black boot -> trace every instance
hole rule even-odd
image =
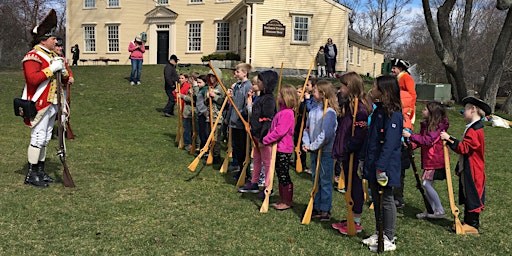
[[[473,212],[469,212],[465,211],[464,216],[464,220],[465,224],[467,224],[477,229],[478,231],[479,227],[479,213]]]
[[[39,161],[38,163],[37,174],[40,178],[42,180],[45,182],[50,183],[55,182],[55,179],[51,178],[46,172],[45,174],[44,168],[45,162],[43,161]]]
[[[30,164],[29,162],[29,169],[24,182],[26,184],[32,185],[38,187],[47,187],[49,186],[48,183],[43,181],[37,174],[38,164]]]

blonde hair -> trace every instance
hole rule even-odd
[[[371,105],[367,99],[366,94],[364,90],[363,81],[360,75],[354,72],[350,72],[343,75],[339,78],[340,83],[348,87],[347,102],[351,103],[357,98],[363,103],[366,108],[368,113],[370,113],[372,109]],[[341,110],[341,116],[345,116],[346,109],[344,106]],[[349,104],[349,107],[353,113],[354,106]]]
[[[235,69],[237,70],[241,70],[245,72],[248,77],[249,72],[251,71],[252,67],[250,64],[246,63],[240,63],[236,65]]]
[[[333,86],[332,83],[326,80],[321,80],[316,83],[317,90],[322,96],[323,94],[324,100],[327,100],[328,107],[332,108],[336,113],[336,115],[340,116],[340,109],[339,104],[337,98],[336,91]]]
[[[284,103],[285,104],[287,109],[292,109],[297,110],[298,106],[298,101],[299,101],[297,93],[296,88],[292,85],[287,84],[282,86],[279,93],[280,93]]]
[[[482,109],[475,105],[470,103],[466,103],[466,105],[470,105],[471,107],[475,107],[476,111],[477,109],[477,114],[482,118],[486,116],[485,113],[486,112],[482,110]]]

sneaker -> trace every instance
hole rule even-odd
[[[130,85],[134,86],[132,85],[134,85],[136,84],[132,81],[131,80]]]
[[[337,230],[338,230],[343,227],[346,226],[347,222],[346,220],[341,220],[340,222],[332,223],[331,227],[332,225],[332,229],[333,228]]]
[[[322,211],[321,214],[320,221],[325,222],[327,222],[331,220],[331,215],[330,211]]]
[[[336,185],[336,190],[341,193],[343,194],[346,193],[346,189],[345,188],[339,189],[338,189]]]
[[[394,201],[396,208],[401,208],[405,207],[405,202],[402,200],[394,200]]]
[[[378,243],[378,234],[376,231],[374,234],[367,238],[362,240],[362,242],[364,245],[371,246]]]
[[[444,212],[440,211],[436,211],[432,214],[427,214],[427,216],[426,217],[434,219],[441,219],[446,217],[446,214]]]
[[[257,183],[252,183],[248,182],[242,187],[238,189],[238,192],[241,193],[256,193],[260,192],[259,188]]]
[[[319,211],[315,209],[312,210],[312,214],[311,218],[320,218],[321,216],[321,211]]]
[[[140,81],[139,81],[135,84],[140,85],[141,85]]]
[[[312,170],[310,168],[306,168],[304,171],[305,173],[312,174]]]
[[[192,146],[190,145],[186,145],[184,148],[185,151],[190,151]]]
[[[384,251],[392,251],[396,250],[396,246],[394,240],[389,240],[385,234],[384,236]],[[375,252],[377,252],[378,246],[378,245],[376,242],[374,245],[370,245],[369,247],[370,251]]]
[[[416,218],[421,219],[422,219],[426,218],[429,214],[427,212],[424,212],[416,214]]]
[[[342,234],[347,235],[348,233],[348,226],[345,221],[345,225],[338,229],[338,231]],[[362,232],[362,225],[359,223],[355,222],[355,225],[356,233],[358,233]]]

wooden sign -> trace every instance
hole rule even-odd
[[[286,37],[285,36],[285,27],[279,20],[275,19],[272,19],[267,22],[268,23],[263,24],[263,36]]]

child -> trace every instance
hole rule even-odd
[[[446,179],[445,166],[445,161],[443,151],[443,144],[440,138],[440,133],[447,130],[449,126],[448,120],[446,116],[446,112],[442,104],[438,102],[428,102],[425,106],[422,112],[422,116],[424,120],[421,124],[421,129],[419,134],[412,134],[405,129],[402,133],[403,138],[410,138],[412,148],[421,147],[421,156],[423,172],[423,186],[425,187],[427,199],[435,213],[429,215],[426,211],[415,215],[419,220],[426,217],[431,218],[445,218],[445,213],[438,195],[433,186],[435,180],[442,180]]]
[[[311,174],[311,170],[307,167],[307,152],[303,151],[302,143],[302,139],[299,140],[299,138],[302,122],[304,122],[304,126],[307,121],[307,112],[306,105],[304,99],[300,102],[298,109],[297,118],[297,120],[295,120],[294,139],[294,144],[296,145],[300,142],[299,148],[300,146],[300,159],[302,167],[304,171],[305,172]],[[300,97],[302,93],[302,90],[303,86],[299,85],[296,90],[300,101]],[[291,162],[293,167],[295,167],[296,161],[299,161],[299,157],[296,153],[295,156],[295,161]]]
[[[354,220],[357,234],[362,231],[361,218],[364,202],[364,193],[361,179],[357,173],[359,156],[365,152],[361,152],[363,145],[368,134],[368,127],[367,122],[369,114],[372,108],[366,97],[361,76],[354,72],[349,72],[340,77],[341,86],[339,90],[345,100],[342,106],[335,138],[333,150],[333,156],[337,162],[342,164],[345,180],[345,187],[348,188],[348,184],[350,155],[354,153],[353,160],[351,194],[352,199],[354,203],[352,209],[354,216]],[[347,220],[336,223],[331,226],[342,234],[347,234]],[[358,99],[358,103],[355,122],[353,122],[355,99]]]
[[[317,72],[317,77],[326,77],[326,68],[325,70],[326,63],[324,51],[324,46],[320,46],[319,51],[318,51],[316,56]]]
[[[226,96],[219,82],[216,77],[211,70],[210,70],[207,76],[208,81],[209,89],[207,93],[207,98],[204,103],[212,110],[212,119],[210,122],[210,114],[207,115],[207,124],[214,123],[218,115],[221,115],[219,122],[220,124],[222,121],[222,113],[219,112]],[[221,125],[217,125],[214,134],[213,157],[213,164],[216,165],[222,164],[222,160],[220,155],[221,145]],[[222,78],[222,73],[220,69],[216,68],[215,67],[215,71],[219,78]],[[210,100],[211,99],[212,104],[210,107]],[[212,127],[208,128],[211,132]]]
[[[473,97],[465,97],[462,101],[465,107],[464,116],[464,120],[467,124],[462,141],[456,139],[445,132],[441,132],[441,139],[446,140],[449,147],[460,155],[458,164],[455,171],[460,178],[459,195],[460,203],[464,203],[464,223],[469,225],[477,229],[479,228],[479,214],[484,209],[485,197],[485,182],[486,176],[484,168],[485,167],[484,156],[485,146],[483,126],[481,119],[491,114],[491,109],[485,102]]]
[[[375,104],[376,108],[372,114],[367,138],[364,165],[364,178],[368,180],[371,190],[374,206],[374,211],[376,223],[376,230],[378,230],[378,224],[381,213],[384,233],[384,251],[392,251],[396,249],[394,238],[396,219],[396,207],[392,193],[392,187],[396,187],[400,186],[400,173],[401,138],[403,127],[403,117],[401,111],[400,91],[396,78],[389,75],[385,75],[377,78],[372,89],[372,97]],[[368,245],[371,251],[377,252],[378,232],[376,231],[373,235],[363,240],[363,244]],[[383,203],[381,208],[379,190],[383,190]]]
[[[191,99],[189,93],[189,91],[191,88],[189,81],[189,76],[183,73],[179,75],[180,89],[177,93],[177,97],[182,100],[181,101],[182,114],[183,126],[184,131],[183,132],[183,138],[184,148],[186,151],[190,151],[191,143],[191,122],[192,112]]]
[[[264,190],[259,191],[258,180],[263,167],[264,168],[265,174],[265,186],[268,186],[269,180],[268,172],[270,167],[271,155],[271,147],[263,144],[263,139],[267,134],[270,128],[272,119],[276,111],[275,100],[273,93],[273,91],[278,82],[278,76],[276,72],[270,70],[266,70],[259,73],[257,86],[253,86],[253,90],[257,89],[260,93],[259,99],[252,104],[252,114],[250,120],[251,132],[254,142],[258,144],[253,153],[253,174],[250,182],[248,182],[238,191],[241,192],[261,193],[257,196],[260,198],[264,198]]]
[[[252,68],[250,64],[245,63],[241,63],[236,66],[236,69],[233,76],[238,80],[228,92],[232,98],[235,105],[230,107],[230,109],[227,114],[228,124],[231,129],[233,152],[233,157],[235,157],[238,164],[238,171],[234,177],[237,181],[243,168],[243,164],[246,156],[246,146],[247,138],[246,140],[247,133],[244,125],[234,108],[236,106],[243,118],[247,121],[247,115],[246,103],[247,95],[252,85],[250,80],[248,80],[248,74]],[[250,175],[245,176],[249,177]]]
[[[207,117],[209,113],[207,105],[205,104],[206,96],[208,92],[208,86],[206,86],[207,82],[207,75],[200,75],[197,79],[197,83],[198,91],[196,95],[196,102],[197,110],[198,116],[197,114],[198,122],[198,133],[200,140],[200,150],[205,146],[208,136],[208,130]]]
[[[304,151],[311,152],[310,156],[313,182],[316,175],[319,175],[318,184],[318,192],[314,199],[312,218],[320,218],[320,221],[330,221],[331,215],[330,211],[332,207],[332,193],[333,189],[332,182],[334,160],[332,157],[332,151],[337,124],[337,116],[339,112],[339,107],[335,90],[330,82],[323,80],[317,83],[313,90],[313,97],[317,104],[309,113],[302,140]],[[318,149],[322,150],[320,165],[317,169]],[[324,105],[327,104],[327,110],[324,115]]]
[[[279,184],[279,202],[272,205],[276,210],[287,210],[293,206],[293,185],[289,173],[289,166],[294,148],[293,136],[294,132],[294,111],[297,107],[298,101],[296,90],[292,85],[284,85],[278,94],[278,101],[280,110],[275,116],[273,120],[268,134],[263,138],[263,142],[265,145],[269,145],[273,143],[277,143],[277,151],[275,169]],[[273,175],[273,173],[269,173],[269,175]]]

